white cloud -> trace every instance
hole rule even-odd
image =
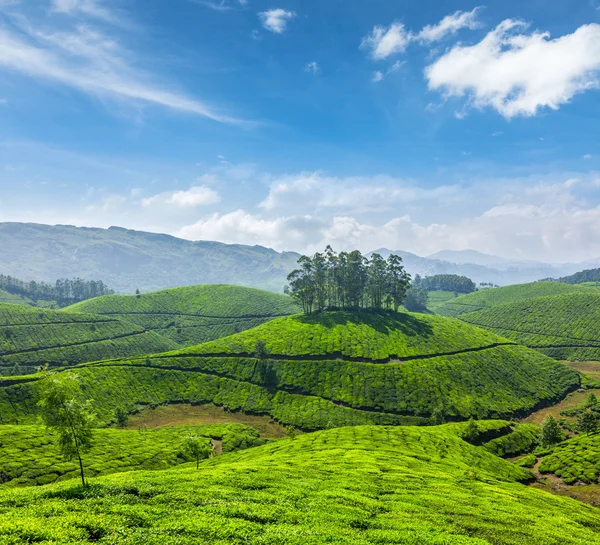
[[[378,70],[373,73],[372,81],[375,82],[379,82],[383,80],[384,78],[384,73]]]
[[[482,26],[477,17],[480,7],[476,7],[472,11],[468,12],[459,11],[445,17],[437,25],[427,25],[416,35],[415,39],[426,43],[438,41],[450,34],[455,34],[460,30],[465,28],[472,30],[479,28]]]
[[[304,72],[309,73],[316,74],[320,72],[320,68],[319,64],[315,61],[313,61],[308,63],[305,67]]]
[[[371,33],[362,40],[360,48],[370,50],[371,57],[376,60],[382,60],[394,54],[404,52],[412,38],[411,34],[406,31],[403,23],[395,22],[388,27],[378,26],[374,27]]]
[[[119,22],[119,19],[110,10],[103,6],[101,4],[98,0],[52,0],[52,10],[59,13],[69,14],[70,15],[81,14],[100,19],[114,23]]]
[[[83,26],[72,32],[45,32],[23,24],[18,33],[11,31],[8,26],[0,26],[0,68],[19,72],[36,79],[54,81],[100,98],[151,104],[202,116],[221,122],[236,122],[237,120],[218,113],[205,104],[182,93],[170,89],[151,74],[134,68],[131,60],[132,54],[121,47],[118,42],[99,32]]]
[[[285,9],[273,9],[259,13],[259,17],[265,29],[275,33],[281,34],[286,30],[288,22],[296,16],[295,12],[283,10]]]
[[[404,63],[397,60],[387,71],[384,72],[380,70],[374,72],[372,80],[374,82],[379,82],[386,78],[390,74],[400,69]]]
[[[545,106],[555,110],[567,102],[575,95],[589,89],[598,87],[600,66],[600,24],[583,25],[573,33],[551,40],[549,34],[536,31],[529,33],[525,32],[527,25],[521,21],[505,20],[492,31],[480,42],[471,46],[458,44],[425,69],[430,90],[439,90],[449,97],[467,97],[470,105],[477,108],[491,107],[508,119],[519,115],[532,116]]]
[[[585,154],[583,157],[584,160],[589,160],[593,158],[594,157],[590,154]]]
[[[205,186],[195,186],[187,190],[168,192],[163,193],[142,199],[141,203],[143,207],[148,207],[156,205],[165,206],[172,206],[180,208],[191,208],[200,206],[204,206],[217,203],[221,201],[219,194],[214,190],[204,185]]]

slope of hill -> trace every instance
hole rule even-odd
[[[496,306],[475,312],[460,314],[459,319],[474,325],[485,328],[557,359],[576,361],[600,360],[600,291],[593,289],[589,292],[582,292],[534,298]]]
[[[257,414],[268,414],[280,422],[308,430],[334,426],[365,424],[427,424],[434,415],[460,420],[526,413],[537,407],[555,403],[581,384],[580,375],[561,363],[498,336],[453,319],[415,314],[339,313],[311,316],[295,316],[275,319],[251,330],[194,347],[149,357],[133,358],[88,364],[77,368],[87,396],[94,400],[94,407],[102,419],[110,419],[117,405],[133,410],[139,404],[176,402],[209,403]],[[11,423],[29,421],[35,416],[39,379],[23,382],[15,379],[4,381],[0,388],[0,422]],[[270,356],[261,358],[252,355],[258,340],[264,341]]]
[[[0,491],[0,540],[10,543],[37,542],[60,544],[91,541],[172,545],[177,543],[220,544],[253,543],[261,545],[343,543],[349,545],[385,544],[456,545],[594,545],[599,544],[600,516],[597,509],[571,499],[554,496],[522,485],[532,474],[458,438],[451,430],[444,426],[432,428],[360,427],[328,430],[203,461],[200,472],[190,467],[157,472],[131,472],[96,478],[86,492],[72,482]]]
[[[25,305],[32,306],[35,304],[30,299],[14,294],[8,292],[0,289],[0,303],[7,303]]]
[[[297,313],[299,309],[290,297],[256,289],[224,285],[202,285],[164,290],[136,296],[110,295],[82,302],[67,308],[68,312],[84,312],[121,318],[139,325],[148,330],[154,330],[183,346],[189,346],[233,334],[257,326],[275,317]]]
[[[544,457],[539,466],[539,472],[544,473],[551,473],[562,478],[566,484],[581,482],[590,484],[599,482],[600,474],[600,433],[590,435],[581,435],[565,441],[554,447],[551,454]]]
[[[181,444],[184,437],[190,434],[206,438],[206,443],[210,445],[211,439],[218,439],[223,453],[265,444],[255,429],[239,424],[223,424],[225,425],[181,426],[146,430],[98,429],[94,431],[94,446],[85,456],[85,474],[89,477],[125,471],[166,469],[173,466],[191,461],[183,451]],[[55,445],[56,438],[42,426],[0,426],[0,458],[2,462],[0,469],[0,485],[17,486],[42,485],[61,480],[79,478],[79,467],[75,461],[64,461]]]
[[[533,283],[513,285],[499,288],[486,289],[454,298],[438,308],[438,313],[447,316],[460,316],[461,314],[473,312],[498,305],[506,304],[521,301],[535,297],[558,295],[585,292],[594,292],[593,288],[583,286],[571,285],[555,282],[533,282]]]
[[[129,356],[140,356],[144,354],[176,349],[179,345],[168,339],[134,324],[111,318],[93,315],[55,311],[11,304],[0,304],[0,375],[21,374],[33,373],[39,365],[47,364],[53,367],[78,364],[83,362]]]
[[[600,267],[595,269],[589,269],[578,272],[573,274],[566,277],[560,278],[556,281],[569,284],[575,284],[592,283],[597,284],[600,280]]]
[[[0,223],[0,247],[2,251],[2,273],[27,280],[53,281],[57,278],[78,277],[89,280],[100,278],[118,292],[132,293],[137,289],[148,291],[185,285],[223,283],[236,284],[278,291],[282,291],[287,275],[295,266],[299,255],[287,252],[281,253],[259,246],[230,245],[214,242],[193,242],[166,235],[115,228],[103,229],[16,223]]]

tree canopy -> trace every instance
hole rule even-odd
[[[350,310],[362,308],[373,309],[393,309],[397,311],[404,301],[410,284],[411,278],[404,268],[401,257],[391,254],[386,262],[381,255],[374,253],[369,260],[358,251],[337,253],[328,245],[323,253],[316,253],[313,257],[303,256],[298,260],[299,267],[288,275],[289,284],[285,291],[300,304],[305,313],[319,312],[330,309],[339,309]]]
[[[414,283],[414,287],[428,290],[429,291],[446,291],[464,294],[475,292],[477,288],[475,283],[468,277],[451,274],[441,274],[422,278],[418,274],[415,278]]]

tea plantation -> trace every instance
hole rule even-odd
[[[600,433],[589,435],[582,435],[568,440],[555,447],[550,455],[544,457],[539,466],[540,473],[552,473],[562,478],[565,483],[572,484],[579,482],[586,483],[598,483],[600,476]]]
[[[460,319],[464,321],[490,330],[557,359],[576,361],[600,360],[600,293],[597,291],[532,298],[517,302],[495,306],[475,312],[461,314]]]
[[[485,309],[499,305],[517,302],[536,297],[585,293],[598,293],[595,288],[585,286],[564,284],[557,282],[535,282],[531,283],[507,286],[499,288],[484,289],[457,297],[448,301],[437,308],[436,313],[447,316],[456,316]]]
[[[87,490],[76,486],[75,481],[21,489],[0,490],[0,544],[19,545],[24,543],[61,544],[95,541],[100,543],[164,545],[179,544],[216,544],[299,545],[329,543],[353,545],[388,544],[421,545],[594,545],[600,543],[600,512],[596,509],[568,498],[559,497],[519,484],[531,480],[531,473],[457,437],[450,427],[364,427],[336,429],[314,433],[201,462],[200,471],[191,466],[158,472],[123,473],[94,479]]]
[[[108,422],[116,406],[132,411],[140,404],[177,402],[212,403],[233,410],[269,415],[281,422],[307,430],[358,424],[429,424],[433,416],[456,420],[495,418],[528,413],[539,407],[553,404],[581,385],[580,374],[557,361],[490,333],[453,319],[412,314],[326,313],[318,316],[295,316],[273,320],[249,331],[194,347],[148,357],[123,359],[82,365],[77,368],[87,397],[91,399],[101,419]],[[0,423],[31,422],[35,415],[40,380],[11,379],[0,382]],[[252,353],[258,339],[265,342],[268,358],[255,357]]]
[[[35,372],[38,366],[46,364],[53,366],[68,366],[89,361],[127,356],[133,356],[176,349],[178,345],[172,341],[137,325],[112,318],[75,313],[62,312],[10,304],[0,304],[0,376],[26,374]]]
[[[153,330],[183,346],[190,346],[236,333],[259,325],[275,317],[297,313],[299,309],[293,301],[287,296],[250,288],[227,285],[200,285],[163,290],[150,293],[130,296],[124,295],[109,295],[82,302],[67,308],[68,312],[82,312],[122,318],[139,325],[148,330]]]
[[[94,433],[94,448],[84,456],[86,476],[95,476],[118,472],[136,470],[164,469],[190,461],[182,451],[181,442],[186,435],[193,434],[205,438],[208,444],[213,438],[222,441],[222,453],[260,445],[265,442],[253,428],[239,424],[225,424],[227,425],[183,426],[145,430],[97,429]],[[41,426],[0,426],[0,486],[42,485],[61,480],[78,478],[79,472],[76,462],[63,460],[54,445],[56,438]]]

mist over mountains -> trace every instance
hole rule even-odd
[[[0,273],[27,280],[52,282],[58,278],[101,279],[112,288],[121,293],[131,293],[138,289],[146,291],[193,284],[234,284],[281,292],[286,282],[286,276],[295,266],[300,254],[293,252],[280,252],[260,246],[249,246],[206,241],[193,242],[168,235],[137,231],[116,227],[105,229],[18,223],[0,223]],[[503,285],[533,281],[549,277],[565,276],[597,264],[599,260],[592,260],[585,263],[557,265],[536,262],[509,260],[471,250],[463,251],[442,251],[427,257],[422,257],[410,252],[382,248],[375,251],[386,257],[394,252],[403,258],[407,270],[413,275],[456,274],[467,276],[477,283],[488,282]]]

